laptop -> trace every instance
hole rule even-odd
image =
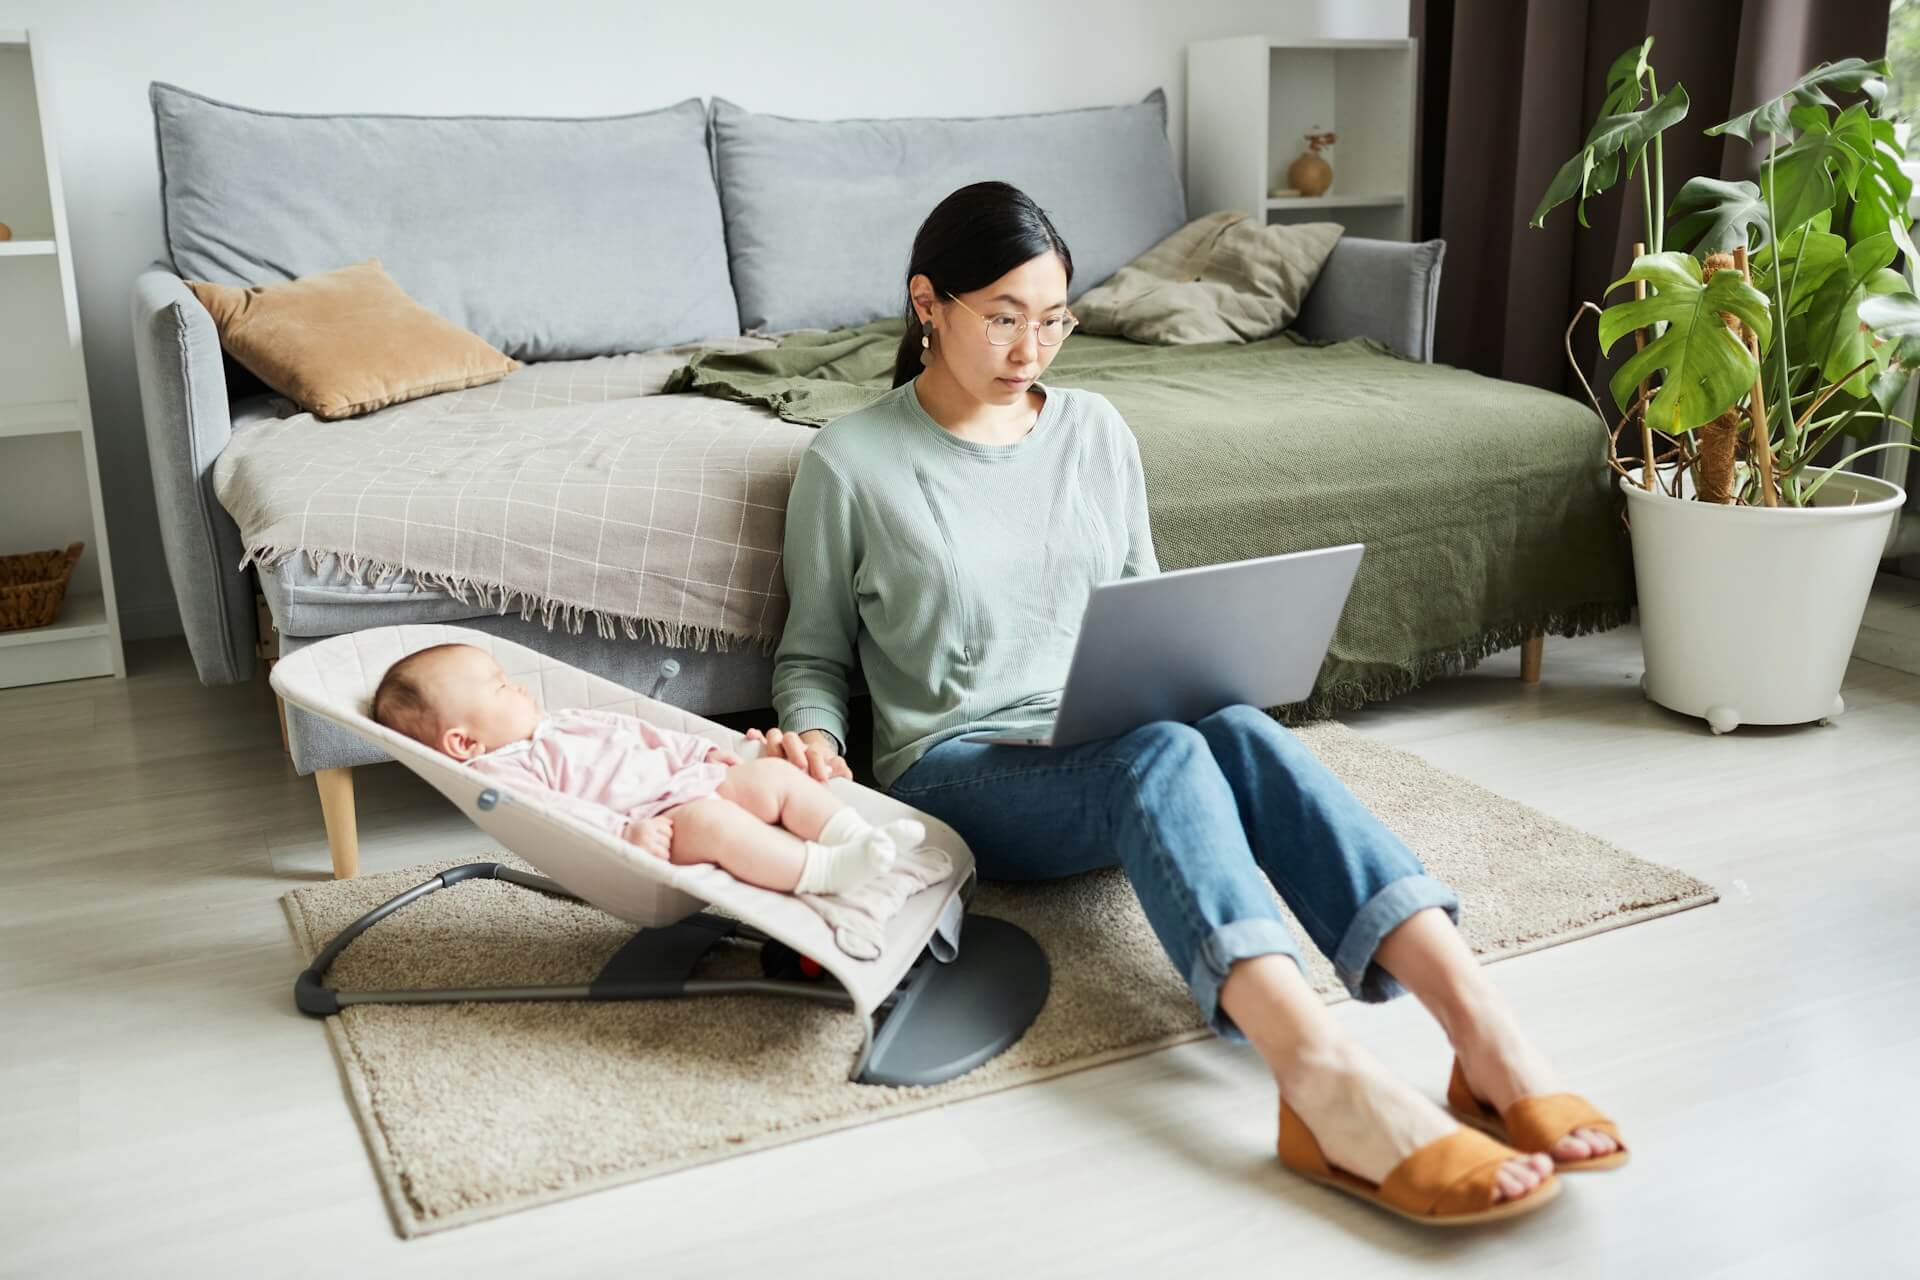
[[[1159,719],[1189,723],[1237,702],[1263,708],[1303,701],[1312,691],[1363,553],[1363,543],[1343,545],[1117,580],[1097,586],[1089,597],[1057,713],[1049,732],[1037,737],[981,730],[961,736],[964,741],[1013,746],[1064,747],[1118,735]]]

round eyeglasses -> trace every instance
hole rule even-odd
[[[983,316],[950,292],[947,297],[970,313],[983,320],[989,344],[998,347],[1007,347],[1018,341],[1030,326],[1034,329],[1037,343],[1045,347],[1059,346],[1078,324],[1069,311],[1037,320],[1014,314],[999,314],[989,317]]]

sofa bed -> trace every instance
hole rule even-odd
[[[1074,253],[1076,298],[1204,211],[1187,209],[1159,91],[1119,107],[979,119],[797,120],[699,99],[633,115],[578,119],[299,114],[243,108],[160,83],[152,88],[166,251],[132,286],[132,325],[163,548],[198,675],[207,685],[249,681],[257,663],[365,627],[450,623],[493,634],[704,717],[765,709],[785,599],[779,564],[787,486],[827,398],[762,393],[723,377],[727,358],[885,331],[904,312],[904,265],[918,222],[947,191],[985,177],[1014,182],[1048,210]],[[1166,424],[1150,420],[1178,379],[1129,400],[1158,357],[1112,338],[1082,383],[1106,391],[1163,462],[1147,461],[1149,495],[1179,493],[1153,512],[1163,568],[1349,540],[1368,543],[1368,560],[1313,701],[1282,714],[1317,715],[1402,691],[1524,640],[1619,625],[1628,607],[1599,421],[1572,400],[1428,364],[1443,245],[1341,238],[1286,335],[1213,354],[1223,387],[1215,438],[1208,413]],[[375,257],[413,299],[524,363],[501,382],[419,399],[344,422],[322,422],[268,391],[223,355],[214,323],[183,280],[252,285],[291,279]],[[319,775],[337,873],[353,868],[350,768],[389,758],[378,745],[294,707],[283,707],[287,746],[298,772]]]

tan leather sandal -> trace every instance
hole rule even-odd
[[[1614,1140],[1618,1149],[1605,1155],[1570,1161],[1555,1158],[1556,1172],[1595,1171],[1615,1168],[1627,1162],[1628,1151],[1616,1125],[1581,1095],[1566,1092],[1522,1097],[1501,1113],[1472,1093],[1456,1055],[1447,1092],[1448,1109],[1455,1117],[1522,1151],[1551,1154],[1553,1145],[1580,1127],[1602,1131]]]
[[[1434,1225],[1469,1225],[1514,1217],[1536,1211],[1557,1197],[1561,1185],[1551,1173],[1528,1193],[1516,1199],[1496,1202],[1498,1169],[1506,1162],[1524,1155],[1474,1130],[1458,1129],[1417,1149],[1394,1166],[1382,1183],[1375,1184],[1328,1163],[1313,1133],[1283,1100],[1277,1147],[1281,1164],[1295,1173],[1375,1204],[1411,1220]]]

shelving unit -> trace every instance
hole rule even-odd
[[[1403,240],[1411,237],[1418,43],[1411,39],[1355,40],[1279,40],[1257,35],[1195,42],[1187,50],[1186,175],[1190,217],[1230,209],[1261,212],[1270,223],[1336,221],[1354,236]],[[1305,134],[1314,130],[1336,131],[1340,140],[1322,153],[1333,168],[1333,185],[1323,196],[1271,196],[1270,191],[1287,185],[1288,166],[1306,149]]]
[[[36,39],[26,32],[0,31],[0,221],[10,225],[14,238],[0,243],[0,554],[85,544],[57,620],[46,627],[0,633],[0,688],[89,677],[126,675],[116,606],[63,196],[50,130],[47,93],[39,74]]]

